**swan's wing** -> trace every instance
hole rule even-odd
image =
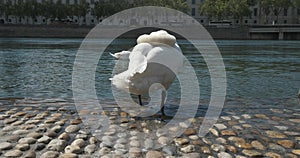
[[[147,56],[147,61],[150,62],[162,64],[170,69],[175,73],[177,73],[179,69],[183,67],[184,56],[182,55],[181,50],[179,47],[177,48],[166,46],[157,46],[150,51]]]
[[[146,70],[147,66],[147,59],[146,57],[148,53],[153,47],[151,44],[146,43],[142,43],[137,45],[136,45],[130,54],[129,59],[129,63],[128,70],[131,74],[131,76],[135,75],[137,73],[142,73]]]

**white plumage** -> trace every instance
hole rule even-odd
[[[179,70],[183,65],[183,56],[181,50],[176,42],[176,38],[165,31],[161,30],[156,32],[152,32],[150,35],[141,35],[137,40],[137,44],[131,52],[127,51],[124,51],[120,53],[115,53],[113,56],[117,57],[122,56],[122,58],[126,58],[129,54],[129,62],[128,69],[121,73],[116,75],[111,79],[114,86],[118,89],[126,91],[132,94],[141,95],[148,94],[149,89],[152,84],[159,83],[167,90],[174,80]],[[162,93],[162,99],[165,100],[165,95]],[[161,106],[163,106],[164,102],[163,100]]]

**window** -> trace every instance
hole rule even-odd
[[[90,8],[92,9],[90,10],[92,17],[94,14],[94,8]]]
[[[94,0],[91,0],[90,3],[93,4],[94,4]]]
[[[253,20],[255,21],[252,23],[257,24],[257,20]]]
[[[236,20],[237,25],[239,22],[239,20]]]
[[[205,20],[200,20],[201,23],[205,22],[203,21]]]
[[[70,4],[70,1],[68,0],[66,0],[66,4]]]
[[[284,20],[284,24],[287,24],[287,20]]]
[[[248,20],[245,20],[244,23],[247,24],[248,22]]]
[[[256,8],[254,8],[253,12],[253,16],[257,16],[257,13],[258,9]]]
[[[195,0],[192,0],[192,4],[195,4]]]
[[[284,16],[287,16],[288,12],[288,9],[285,8],[284,11]]]
[[[192,12],[191,15],[194,16],[195,16],[196,12],[196,9],[194,8],[192,8]]]
[[[74,0],[74,4],[78,4],[78,0]]]
[[[300,8],[297,9],[297,14],[300,15]]]

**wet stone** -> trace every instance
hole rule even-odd
[[[266,131],[266,135],[267,133],[268,137],[273,138],[287,138],[287,136],[279,132],[275,131]]]
[[[200,154],[198,153],[189,153],[187,154],[183,154],[181,158],[199,158],[200,156]]]
[[[195,129],[189,128],[185,130],[184,133],[185,135],[190,136],[191,135],[195,135],[197,132]]]
[[[162,136],[164,137],[159,137],[158,139],[158,143],[163,145],[167,145],[169,143],[169,139],[170,138],[166,137]]]
[[[276,153],[272,152],[267,152],[265,155],[266,157],[271,158],[282,158],[282,156]]]
[[[223,145],[217,144],[213,144],[212,146],[211,144],[211,149],[217,152],[225,151],[225,147]]]
[[[299,132],[285,131],[284,130],[284,134],[291,136],[299,136],[300,134]]]
[[[247,143],[240,142],[236,142],[235,145],[236,146],[243,149],[252,149],[253,147],[251,144]]]
[[[194,140],[198,140],[200,138],[196,135],[192,135],[188,137],[190,138],[188,139]]]
[[[206,144],[211,145],[212,143],[209,139],[205,138],[202,138],[202,141]]]
[[[296,123],[300,123],[300,119],[289,119],[290,122]]]
[[[75,119],[71,121],[72,126],[73,125],[77,125],[83,122],[82,121],[82,120],[78,118],[79,119]]]
[[[293,154],[300,155],[300,149],[294,149],[296,150],[292,150],[292,152]]]
[[[59,156],[59,152],[53,151],[48,151],[44,153],[41,155],[41,158],[57,158]]]
[[[67,144],[66,141],[57,139],[53,139],[55,140],[51,140],[49,144],[47,145],[47,149],[57,151],[62,151],[66,145]]]
[[[238,151],[236,147],[229,145],[227,145],[226,148],[227,150],[233,153],[237,153],[237,151]]]
[[[199,149],[203,152],[201,153],[207,154],[211,154],[211,153],[210,149],[206,146],[204,146]]]
[[[17,118],[9,118],[7,119],[6,119],[2,122],[5,124],[10,124],[18,120]]]
[[[140,146],[140,142],[137,140],[134,140],[130,141],[129,145],[132,147],[139,147]]]
[[[215,140],[221,144],[226,144],[227,143],[226,139],[225,139],[221,137],[219,138],[218,138]]]
[[[217,157],[218,155],[218,158],[232,158],[232,157],[229,153],[223,152],[219,152],[221,153],[218,153]]]
[[[70,138],[69,134],[65,132],[63,133],[60,135],[59,135],[58,139],[64,140],[68,141]]]
[[[251,119],[251,116],[248,114],[243,114],[242,117],[244,117],[246,119]]]
[[[26,136],[29,137],[31,137],[35,139],[38,139],[42,137],[43,135],[41,133],[33,132],[34,133],[30,133]]]
[[[54,126],[52,129],[51,127],[51,131],[53,131],[57,133],[61,131],[60,130],[63,128],[59,125]]]
[[[286,126],[273,126],[276,128],[280,130],[284,130],[282,131],[288,130],[288,127]]]
[[[64,153],[74,153],[79,154],[83,151],[82,150],[79,146],[75,145],[70,145],[66,147],[64,151],[66,152]]]
[[[7,152],[3,155],[6,157],[19,157],[24,153],[22,151],[18,150],[12,150]]]
[[[174,141],[177,146],[181,146],[189,143],[189,140],[184,138],[175,138]]]
[[[1,143],[0,144],[0,150],[7,150],[12,149],[12,144],[8,142],[3,142]]]
[[[124,138],[121,138],[117,140],[116,143],[123,144],[127,144],[128,142],[128,140]]]
[[[164,152],[169,155],[173,155],[176,154],[176,147],[172,146],[164,146],[162,150]]]
[[[43,143],[46,144],[50,142],[51,140],[51,138],[47,136],[44,136],[40,138],[36,141],[39,143]]]
[[[215,127],[220,130],[223,130],[227,128],[227,126],[223,124],[214,124]]]
[[[23,111],[19,112],[18,112],[13,115],[16,116],[18,117],[26,115],[26,112],[21,112]]]
[[[221,135],[224,136],[235,136],[236,134],[234,131],[230,130],[223,130],[222,132],[221,130]]]
[[[97,146],[94,144],[90,144],[92,145],[88,145],[84,148],[84,152],[88,154],[91,154],[95,152]]]
[[[71,125],[69,126],[64,130],[69,133],[74,133],[78,131],[79,131],[80,127],[77,125]]]
[[[146,150],[151,149],[154,147],[154,141],[148,138],[147,138],[144,143],[144,146]]]
[[[132,147],[134,148],[130,148],[129,151],[129,157],[141,157],[142,153],[140,148]]]
[[[44,135],[51,137],[52,138],[58,137],[56,136],[59,135],[55,132],[51,130],[49,131]]]
[[[211,127],[210,131],[214,136],[218,137],[219,135],[219,133],[216,129],[212,128]]]
[[[109,153],[110,153],[111,149],[107,147],[103,147],[99,150],[98,154],[101,156],[105,155]]]
[[[195,151],[195,146],[193,145],[188,145],[188,146],[180,148],[181,151],[185,153],[190,153]]]
[[[78,158],[78,155],[73,153],[66,153],[62,154],[59,158]]]
[[[36,157],[36,153],[33,151],[31,150],[27,152],[24,156],[24,158],[35,158]]]
[[[89,139],[89,143],[92,144],[96,144],[98,140],[97,139],[96,137],[90,137]]]
[[[18,150],[25,151],[30,149],[30,148],[29,144],[17,144],[15,148],[20,149]]]
[[[82,139],[77,139],[73,141],[71,145],[78,146],[82,148],[85,146],[85,141]]]
[[[19,139],[18,143],[23,144],[34,144],[36,141],[36,139],[29,137],[27,138],[23,138]]]
[[[272,143],[269,144],[269,149],[281,152],[283,153],[286,152],[286,149],[279,145]]]
[[[46,145],[42,143],[38,143],[37,145],[36,143],[35,149],[36,151],[40,151],[44,149],[46,146]]]
[[[261,142],[257,141],[252,141],[251,144],[254,148],[261,150],[266,150],[266,148]]]
[[[294,148],[295,144],[293,141],[289,140],[280,140],[276,142],[278,143],[276,144],[278,144],[286,148]]]
[[[268,119],[266,120],[270,119],[264,114],[255,114],[254,117],[261,119]]]
[[[24,121],[21,120],[17,121],[11,124],[13,126],[17,126],[23,124],[23,122]]]
[[[247,156],[252,157],[259,157],[263,156],[262,153],[259,152],[255,150],[249,150],[245,149],[241,152]]]
[[[163,153],[162,153],[158,151],[148,151],[146,155],[146,158],[164,158],[164,157]]]

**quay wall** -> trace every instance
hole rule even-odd
[[[21,25],[0,25],[0,38],[84,38],[88,34],[92,27],[84,27],[74,26],[58,25],[54,26],[48,25],[41,26],[31,25],[33,26],[25,25],[27,26]],[[238,40],[248,40],[252,39],[267,40],[277,40],[278,36],[275,34],[262,33],[260,34],[251,34],[249,31],[249,27],[233,27],[226,28],[206,27],[207,30],[214,39]],[[141,34],[145,32],[145,30],[138,30],[133,34],[128,33],[123,37],[127,38],[134,38]],[[295,33],[291,34],[285,33],[286,39],[300,39],[300,33]],[[183,28],[179,27],[175,29],[179,32],[183,31],[188,32],[185,30],[194,30],[189,28]],[[198,39],[193,31],[188,31],[189,37],[193,38]],[[108,27],[102,29],[108,29],[104,31],[109,35],[111,31],[115,31]],[[146,28],[146,32],[154,29],[152,28]],[[123,29],[120,27],[114,27],[114,29]]]

